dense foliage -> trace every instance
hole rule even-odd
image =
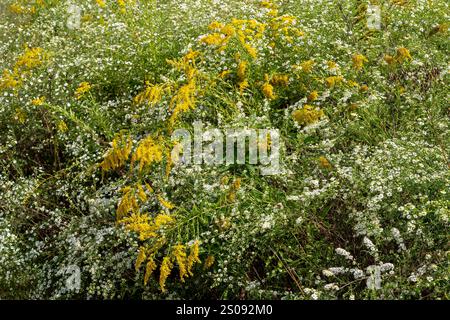
[[[289,0],[283,1],[145,0],[0,0],[0,298],[65,299],[69,298],[214,299],[448,299],[449,289],[448,236],[450,211],[448,14],[450,4],[444,0]],[[169,137],[176,128],[191,130],[195,120],[201,120],[206,128],[277,128],[281,132],[283,173],[263,176],[254,165],[175,165],[170,151],[176,145]],[[367,3],[381,8],[380,29],[368,28]]]

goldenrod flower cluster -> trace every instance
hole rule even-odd
[[[324,116],[324,112],[320,108],[316,108],[310,105],[305,104],[301,109],[295,110],[292,114],[293,117],[296,122],[300,125],[308,125],[314,123],[318,121]]]
[[[105,171],[113,170],[117,168],[121,167],[125,164],[129,157],[131,152],[132,144],[132,140],[130,136],[123,133],[118,133],[115,137],[112,142],[112,147],[108,150],[104,156],[103,160],[100,164],[100,167]]]

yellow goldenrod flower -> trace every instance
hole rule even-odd
[[[393,64],[395,62],[395,58],[393,56],[386,54],[384,57],[384,61],[388,64]]]
[[[96,0],[97,5],[102,8],[104,8],[106,5],[104,0]]]
[[[209,34],[200,38],[200,42],[205,43],[203,44],[209,45],[220,46],[227,42],[227,37],[220,33],[211,33],[213,34]]]
[[[140,268],[140,267],[144,261],[145,261],[147,257],[145,251],[146,251],[145,247],[141,246],[139,249],[138,255],[135,264],[135,268],[136,272],[138,272]]]
[[[328,61],[327,64],[327,65],[330,71],[331,70],[336,70],[338,68],[338,64],[337,66],[336,62],[332,61]]]
[[[273,2],[269,1],[262,1],[261,0],[260,5],[263,7],[268,9],[273,8],[276,6]]]
[[[13,89],[17,87],[21,84],[21,81],[19,76],[16,72],[12,72],[6,69],[2,71],[4,72],[0,78],[0,90],[7,89]]]
[[[210,30],[219,30],[223,28],[225,26],[221,23],[216,21],[213,21],[213,23],[212,21],[208,27]]]
[[[135,104],[143,104],[141,103],[146,102],[150,105],[152,105],[160,101],[162,97],[162,94],[164,89],[164,85],[154,85],[148,82],[146,84],[146,88],[133,99]]]
[[[270,83],[266,82],[265,82],[262,87],[262,90],[264,95],[267,99],[272,100],[276,98],[276,95],[274,94],[273,87]]]
[[[330,76],[325,79],[326,84],[329,88],[333,88],[335,86],[339,84],[344,80],[342,76]]]
[[[331,164],[326,157],[322,156],[320,156],[318,160],[319,160],[319,164],[321,168],[327,169],[331,169],[332,168]]]
[[[296,122],[301,125],[308,125],[314,123],[318,121],[324,116],[324,112],[320,109],[318,108],[314,108],[313,106],[305,104],[302,108],[295,111],[291,114]]]
[[[166,256],[167,257],[164,257],[160,267],[160,273],[159,282],[162,293],[166,291],[165,287],[166,281],[171,272],[173,267],[173,263],[171,261],[170,257]]]
[[[272,100],[276,98],[275,94],[274,93],[274,89],[272,85],[270,84],[269,75],[267,74],[265,74],[264,79],[265,77],[265,81],[263,85],[262,86],[262,91],[264,95],[267,99]]]
[[[276,74],[274,75],[273,75],[270,81],[271,84],[277,86],[288,86],[289,82],[289,76],[284,74]]]
[[[138,184],[137,187],[137,192],[139,199],[143,202],[145,202],[147,199],[148,198],[147,195],[144,190],[142,186],[143,185]]]
[[[258,53],[256,49],[252,46],[246,43],[245,45],[244,43],[244,47],[250,56],[255,59],[256,57],[257,59],[257,53]]]
[[[133,164],[135,161],[139,161],[139,171],[142,171],[144,167],[156,162],[157,163],[162,161],[163,157],[163,149],[151,136],[147,136],[147,137],[141,140],[135,152],[133,154],[131,160]]]
[[[192,268],[195,263],[201,263],[201,261],[199,258],[199,242],[197,239],[192,246],[190,248],[190,253],[187,260],[187,270],[190,275],[192,275]]]
[[[317,99],[319,95],[317,91],[313,91],[308,95],[307,99],[309,103],[310,102],[317,100]]]
[[[314,60],[309,60],[302,62],[300,65],[302,71],[306,73],[310,73],[311,72],[313,67],[315,63]]]
[[[159,201],[162,206],[170,210],[174,208],[175,206],[171,203],[163,198],[159,195],[157,196]]]
[[[114,138],[112,142],[112,147],[107,151],[103,157],[103,161],[99,164],[103,171],[113,170],[119,167],[123,166],[128,159],[131,152],[132,144],[132,140],[130,136],[126,136],[122,133],[118,133]]]
[[[408,60],[412,60],[411,54],[407,48],[402,47],[397,49],[397,53],[395,58],[396,60],[397,61],[401,63]]]
[[[24,53],[20,56],[18,58],[15,65],[16,68],[22,68],[31,69],[36,67],[42,64],[43,53],[43,49],[38,47],[36,48],[26,48]]]
[[[232,72],[229,70],[223,70],[225,71],[221,71],[219,74],[219,77],[223,79],[224,78],[228,76],[226,75],[228,75]]]
[[[359,84],[356,82],[352,80],[348,80],[347,83],[348,86],[351,87],[359,87]]]
[[[199,51],[195,51],[191,49],[185,54],[185,55],[182,59],[184,63],[184,64],[193,63],[194,63],[197,57],[200,56],[201,53]]]
[[[169,122],[173,125],[178,116],[181,112],[186,112],[190,109],[195,109],[195,100],[196,86],[194,78],[186,84],[182,86],[171,100],[169,105],[170,109],[174,109]]]
[[[179,275],[181,282],[184,282],[184,277],[188,276],[187,269],[187,256],[185,250],[185,246],[180,244],[178,244],[173,247],[173,255],[178,265],[179,269]]]
[[[35,106],[39,106],[43,105],[45,101],[45,97],[41,96],[43,97],[40,97],[33,99],[31,103]]]
[[[77,99],[81,99],[84,95],[85,93],[89,92],[92,86],[91,85],[89,82],[82,82],[76,90],[75,93],[75,95]]]
[[[209,256],[205,259],[204,266],[203,266],[205,270],[208,269],[214,264],[215,260],[214,256],[211,255]]]
[[[27,8],[21,6],[16,4],[12,4],[9,6],[9,10],[14,13],[19,14],[25,13],[27,10]]]
[[[170,224],[175,221],[174,217],[170,215],[162,213],[156,216],[153,223],[156,229],[160,229],[161,227],[165,225]]]
[[[119,220],[130,212],[137,212],[139,208],[138,204],[133,191],[131,188],[127,188],[124,190],[124,194],[121,199],[118,205],[118,207],[116,213],[117,219]],[[139,219],[137,218],[141,219],[140,215],[133,218]],[[143,216],[143,218],[148,220],[148,217]]]
[[[247,79],[245,79],[239,83],[239,91],[241,95],[242,95],[246,88],[247,89],[249,86],[249,84]]]
[[[68,129],[67,124],[62,120],[60,120],[57,125],[58,132],[59,131],[63,133],[67,131]]]
[[[237,73],[238,78],[241,82],[242,81],[246,78],[246,72],[248,63],[245,61],[241,61],[238,66]]]
[[[123,224],[127,230],[134,232],[138,234],[141,241],[144,241],[151,238],[156,238],[158,229],[154,224],[150,222],[150,218],[148,214],[141,214],[136,211],[129,216],[119,220],[118,223]],[[117,214],[119,218],[119,213],[117,213]]]
[[[17,120],[20,124],[24,124],[26,120],[26,113],[20,108],[16,108],[15,113],[15,117],[14,115],[15,120]]]
[[[144,278],[144,285],[146,285],[147,284],[150,277],[154,271],[155,269],[156,271],[157,266],[153,259],[151,258],[150,258],[146,265],[146,268]]]
[[[441,33],[445,33],[447,32],[449,27],[447,23],[443,23],[438,25],[438,30],[437,32]]]
[[[368,60],[364,55],[360,54],[356,54],[352,56],[353,67],[357,70],[361,70],[363,67],[365,62],[368,62]]]

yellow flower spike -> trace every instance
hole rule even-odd
[[[39,106],[43,105],[45,101],[45,97],[41,96],[43,97],[39,97],[32,100],[31,103],[35,106]]]
[[[341,83],[344,79],[342,76],[329,76],[331,77],[327,77],[325,80],[326,85],[330,88],[332,88]]]
[[[153,259],[151,258],[150,258],[146,265],[146,268],[144,278],[144,285],[147,285],[149,279],[152,274],[153,274],[154,270],[156,270],[157,266]]]
[[[131,159],[132,163],[139,161],[139,171],[142,171],[145,167],[150,165],[154,163],[158,163],[162,161],[163,157],[163,149],[151,136],[147,136],[147,137],[141,140],[137,148],[133,154]]]
[[[318,121],[324,116],[324,112],[320,109],[318,108],[314,108],[313,106],[305,104],[302,109],[299,109],[293,112],[292,115],[295,121],[300,125],[309,125],[314,123]]]
[[[186,112],[191,109],[195,109],[196,100],[195,99],[195,95],[197,90],[195,80],[195,78],[191,78],[189,82],[181,87],[171,100],[169,105],[169,109],[173,111],[169,121],[170,124],[173,125],[178,117],[179,113]]]
[[[141,201],[144,202],[146,201],[148,197],[147,196],[142,186],[142,185],[138,184],[140,185],[137,185],[138,191],[138,196]]]
[[[306,73],[310,73],[311,72],[313,67],[315,63],[313,59],[305,61],[300,64],[301,70]]]
[[[101,8],[104,8],[106,5],[105,1],[103,0],[96,0],[97,5]]]
[[[165,256],[167,257],[164,257],[160,267],[160,273],[159,282],[162,293],[163,292],[167,291],[165,287],[166,281],[172,270],[173,266],[173,264],[169,256]]]
[[[241,180],[242,182],[241,178],[236,178],[234,181],[233,186],[232,186],[234,190],[238,190],[241,186]]]
[[[179,268],[179,275],[181,282],[185,282],[184,278],[188,276],[187,267],[187,260],[186,249],[184,245],[178,244],[177,245],[173,247],[173,256],[174,256]]]
[[[348,86],[351,87],[359,87],[359,84],[356,82],[352,80],[348,80],[347,83]]]
[[[326,157],[322,156],[320,156],[318,160],[319,160],[319,164],[321,168],[327,169],[331,169],[332,168],[331,164]]]
[[[289,76],[285,74],[275,74],[270,81],[271,84],[277,86],[288,86],[289,82]]]
[[[244,46],[249,55],[254,59],[258,58],[257,57],[257,53],[258,53],[256,49],[256,48],[253,47],[247,44],[244,45]]]
[[[401,47],[397,49],[397,51],[395,59],[396,61],[401,63],[405,61],[409,61],[412,60],[412,57],[408,49],[403,47]]]
[[[138,272],[140,268],[140,267],[144,261],[145,261],[147,257],[145,251],[146,251],[145,247],[140,246],[138,254],[135,264],[135,268],[136,272]]]
[[[130,136],[126,136],[122,133],[118,133],[115,137],[112,142],[112,148],[106,152],[100,165],[103,171],[109,171],[121,167],[125,164],[128,159],[131,152],[132,145],[132,141]]]
[[[246,61],[241,61],[238,66],[237,73],[238,79],[242,81],[243,80],[246,78],[246,72],[248,64]]]
[[[141,104],[145,102],[146,102],[150,105],[153,105],[157,103],[162,99],[162,95],[164,90],[164,85],[154,85],[147,82],[146,84],[146,88],[141,92],[137,95],[135,97],[133,100],[135,104]]]
[[[245,90],[249,87],[249,84],[247,79],[245,79],[239,83],[239,93],[242,95]]]
[[[201,42],[207,45],[214,46],[220,46],[227,42],[227,38],[220,33],[211,33],[213,34],[209,34],[201,38],[200,41]]]
[[[442,33],[447,33],[449,27],[448,23],[442,23],[437,26],[437,32]]]
[[[92,87],[90,83],[88,82],[81,82],[77,89],[76,88],[75,95],[77,99],[81,99],[86,93],[90,91]]]
[[[352,56],[352,60],[354,69],[358,70],[358,71],[362,69],[364,65],[365,62],[368,62],[368,60],[364,55],[360,54],[356,54]]]
[[[212,21],[208,27],[210,30],[219,30],[223,28],[225,26],[221,23],[216,21],[213,21],[213,23]]]
[[[134,193],[130,188],[130,191],[126,192],[123,196],[120,201],[116,212],[117,218],[119,220],[130,212],[137,212],[139,208],[137,201],[134,195]]]
[[[271,9],[267,14],[268,16],[275,17],[278,15],[278,10],[276,9]]]
[[[329,70],[336,70],[338,67],[337,63],[333,61],[327,61],[327,65]]]
[[[4,72],[0,78],[0,90],[5,89],[13,89],[21,85],[20,75],[16,72],[12,72],[6,69],[2,71]]]
[[[384,59],[385,62],[390,65],[394,63],[395,63],[395,58],[393,56],[386,54],[383,59]]]
[[[165,225],[170,224],[175,221],[174,217],[170,215],[163,213],[159,213],[155,218],[153,223],[155,228],[158,229]]]
[[[215,261],[215,260],[214,256],[210,255],[211,256],[208,256],[205,260],[203,268],[206,270],[207,269],[211,268]]]
[[[223,70],[225,71],[221,71],[219,74],[219,78],[222,78],[223,79],[228,76],[231,72],[230,70]]]
[[[172,209],[175,207],[173,204],[163,198],[159,195],[157,196],[159,201],[161,205],[167,209],[171,210]]]
[[[20,108],[16,108],[15,113],[15,117],[14,115],[15,120],[17,120],[20,124],[24,124],[26,120],[26,113]]]
[[[367,85],[363,85],[360,87],[360,91],[365,92],[369,90],[369,87]]]
[[[190,248],[190,253],[187,260],[187,272],[191,275],[193,275],[192,270],[193,267],[195,263],[201,263],[201,261],[199,258],[199,245],[200,243],[197,239]]]
[[[145,241],[152,238],[158,238],[157,231],[163,227],[166,224],[174,220],[170,216],[160,217],[162,215],[158,215],[152,222],[148,214],[142,214],[135,212],[129,216],[119,220],[118,223],[124,225],[127,230],[137,233],[141,241]]]
[[[154,191],[154,190],[149,183],[145,183],[145,185],[149,193],[153,193]]]
[[[60,120],[57,125],[57,127],[58,131],[63,133],[69,130],[68,129],[68,128],[66,123],[62,120]]]
[[[18,57],[17,62],[16,60],[15,66],[16,68],[20,68],[31,69],[41,65],[42,64],[42,60],[44,57],[44,52],[42,48],[37,47],[33,48],[29,48],[27,47],[22,55]]]
[[[260,6],[261,6],[268,9],[275,7],[275,4],[273,2],[269,1],[262,1],[260,2]]]
[[[313,91],[308,95],[307,99],[309,103],[310,102],[317,100],[317,99],[319,95],[317,91]]]
[[[272,85],[268,82],[265,82],[262,86],[262,91],[264,95],[267,99],[272,100],[276,98],[276,96],[274,93],[274,89]]]

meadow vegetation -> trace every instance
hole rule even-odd
[[[449,289],[448,238],[450,210],[449,51],[449,2],[444,0],[288,0],[280,1],[198,0],[0,0],[0,298],[51,299],[448,299]],[[170,151],[178,144],[170,139],[173,130],[182,128],[192,131],[193,121],[201,121],[206,128],[277,128],[281,136],[283,173],[265,176],[254,165],[176,165]],[[368,4],[381,8],[380,29],[368,28]],[[79,270],[80,282],[72,287],[67,281],[73,268]]]

